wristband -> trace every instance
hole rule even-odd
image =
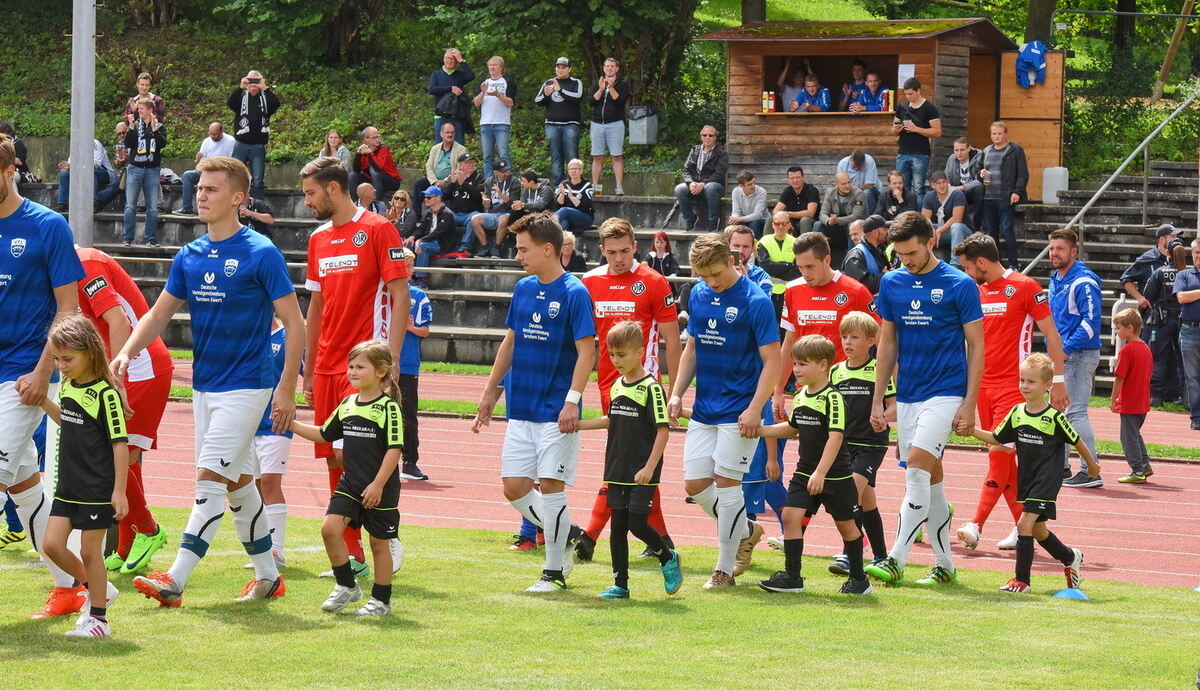
[[[581,402],[582,396],[582,392],[574,390],[569,390],[567,394],[565,399],[566,403],[572,403],[577,405]]]
[[[1054,375],[1052,378],[1052,384],[1065,384],[1065,375]]]

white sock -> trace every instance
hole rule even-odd
[[[544,527],[543,520],[544,502],[543,495],[535,489],[531,489],[526,495],[510,502],[513,507],[528,520],[539,527]]]
[[[718,538],[719,542],[716,569],[731,575],[735,564],[736,553],[741,541],[747,537],[749,528],[745,516],[744,495],[740,485],[716,488],[717,506]]]
[[[931,489],[930,484],[931,475],[927,471],[910,466],[906,468],[906,492],[901,506],[898,531],[895,541],[889,554],[902,568],[905,564],[917,530],[928,520],[929,514]]]
[[[217,532],[224,514],[227,489],[222,482],[199,480],[195,485],[195,500],[175,560],[168,573],[177,585],[182,589],[193,571],[207,551]]]
[[[272,550],[282,554],[284,549],[285,541],[286,519],[289,506],[285,503],[274,504],[266,505],[265,510],[268,524],[271,534]]]
[[[47,524],[52,501],[46,496],[41,481],[21,493],[10,493],[18,514],[33,547],[41,556],[52,576],[55,587],[70,587],[75,583],[75,579],[56,565],[53,561],[44,555],[43,539]]]
[[[692,496],[695,503],[701,507],[709,517],[716,519],[717,491],[714,484],[710,484],[700,492]]]
[[[563,559],[571,524],[567,502],[567,497],[565,492],[547,493],[542,494],[542,504],[545,511],[545,521],[543,527],[545,534],[545,569],[552,571],[561,571],[563,567]]]
[[[279,574],[271,550],[271,535],[264,505],[256,485],[252,482],[229,493],[227,497],[237,535],[250,557],[251,562],[254,567],[256,579],[269,580],[278,580]]]
[[[927,538],[935,555],[935,564],[953,572],[954,568],[949,539],[949,528],[950,520],[949,505],[945,496],[944,483],[940,483],[930,485],[930,495]]]

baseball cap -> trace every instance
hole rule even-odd
[[[1161,224],[1155,231],[1155,235],[1156,239],[1166,236],[1177,236],[1181,231],[1170,224]]]
[[[501,172],[509,170],[509,164],[502,159],[495,162],[493,166],[493,171],[501,171]]]
[[[555,65],[559,65],[570,66],[570,62],[568,58],[564,56],[562,56],[556,59]]]
[[[423,196],[428,197],[439,196],[437,197],[443,196],[443,192],[439,187],[435,186],[430,186],[423,192]]]
[[[457,160],[459,163],[467,161],[471,161],[476,160],[470,153],[464,153],[459,156]]]
[[[865,219],[863,229],[864,232],[869,232],[881,228],[888,227],[888,223],[881,215],[873,214]]]

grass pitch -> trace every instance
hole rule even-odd
[[[578,564],[567,591],[551,595],[524,594],[541,570],[542,552],[508,552],[504,535],[489,531],[403,527],[406,561],[396,577],[392,617],[371,621],[318,610],[333,583],[315,576],[327,567],[315,520],[292,519],[288,535],[287,597],[244,605],[232,601],[250,575],[228,520],[188,588],[181,609],[163,609],[134,592],[126,576],[113,578],[123,595],[109,611],[115,636],[104,640],[67,640],[72,618],[32,621],[27,617],[41,605],[48,577],[23,550],[1,550],[0,673],[7,688],[104,686],[171,687],[540,687],[713,687],[1136,688],[1190,686],[1195,675],[1200,637],[1194,614],[1199,594],[1188,591],[1084,580],[1091,601],[1065,601],[1048,596],[1063,585],[1060,577],[1034,577],[1034,596],[997,593],[1009,573],[960,570],[960,584],[931,591],[909,584],[853,599],[836,593],[842,579],[826,572],[827,559],[805,558],[806,594],[770,595],[754,585],[781,565],[781,554],[758,550],[754,566],[732,591],[713,593],[700,589],[716,557],[714,548],[683,547],[685,586],[675,597],[664,594],[657,564],[634,560],[631,570],[632,600],[611,602],[592,597],[611,582],[605,540],[593,564]],[[157,509],[175,539],[155,565],[169,566],[185,516],[183,510]]]

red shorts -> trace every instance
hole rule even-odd
[[[977,402],[977,409],[981,428],[992,431],[1002,422],[1012,408],[1019,404],[1024,404],[1024,399],[1017,386],[1006,386],[1002,387],[980,387]]]
[[[314,424],[319,427],[323,425],[344,398],[353,393],[353,389],[344,372],[336,374],[313,374],[313,394]],[[322,458],[329,458],[334,456],[334,448],[332,444],[315,444],[315,457]]]
[[[147,451],[156,448],[157,432],[169,397],[172,380],[173,368],[148,380],[126,383],[127,402],[135,413],[127,421],[126,427],[129,445]]]

